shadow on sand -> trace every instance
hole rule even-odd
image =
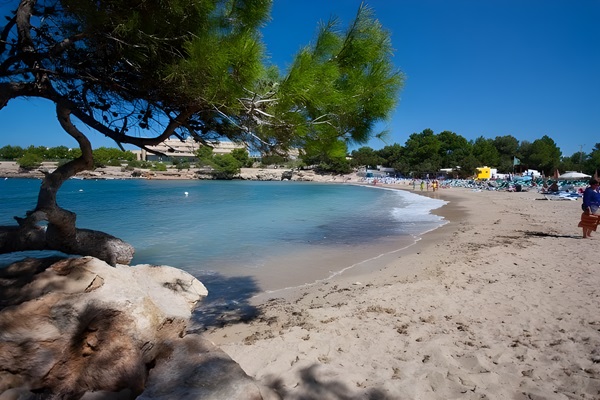
[[[284,399],[289,398],[300,400],[315,400],[328,399],[351,400],[394,400],[382,391],[376,388],[372,388],[365,391],[355,391],[351,390],[344,384],[338,381],[322,382],[322,378],[318,371],[318,363],[300,370],[300,376],[301,380],[296,388],[293,389],[294,393],[290,393],[284,386],[280,379],[274,379],[263,383],[270,387]]]
[[[563,238],[580,239],[582,235],[564,235],[552,233],[544,232],[528,231],[524,231],[525,236],[544,237]]]
[[[191,320],[193,325],[191,331],[202,331],[209,328],[222,327],[231,323],[251,321],[259,315],[259,309],[250,303],[250,299],[255,295],[261,292],[255,280],[250,277],[228,277],[218,274],[213,275],[197,277],[208,289],[208,295],[196,308],[193,313]]]

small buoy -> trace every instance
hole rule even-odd
[[[79,189],[79,192],[83,192],[83,189]]]
[[[187,191],[183,193],[185,194],[186,198],[187,197],[189,193]]]

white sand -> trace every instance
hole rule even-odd
[[[590,239],[582,239],[578,224],[581,201],[548,201],[535,192],[476,192],[465,189],[443,189],[434,195],[452,202],[441,210],[452,222],[428,235],[416,246],[399,254],[397,260],[380,271],[364,276],[343,277],[333,282],[318,284],[265,304],[263,317],[248,324],[238,324],[215,330],[206,335],[240,363],[248,374],[273,387],[286,399],[306,400],[353,399],[600,399],[600,231]]]

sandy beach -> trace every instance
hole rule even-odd
[[[399,253],[394,261],[374,272],[346,275],[272,298],[258,299],[262,313],[258,319],[208,331],[204,334],[234,358],[249,375],[274,388],[287,400],[369,399],[600,399],[600,231],[590,239],[583,239],[578,227],[581,201],[549,201],[536,192],[474,191],[468,189],[450,188],[427,194],[450,202],[437,211],[449,220],[448,224],[426,235],[415,245]]]

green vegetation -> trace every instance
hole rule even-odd
[[[238,174],[240,172],[241,164],[233,155],[229,154],[225,154],[221,155],[215,155],[213,158],[213,175],[218,179],[232,179],[234,175]]]
[[[361,147],[351,153],[351,165],[356,168],[366,165],[372,167],[379,165],[392,168],[404,176],[421,176],[427,173],[434,173],[443,168],[453,168],[455,176],[464,177],[473,176],[477,167],[487,166],[495,168],[501,173],[517,172],[528,169],[536,169],[550,177],[556,169],[563,172],[569,170],[581,171],[591,175],[600,169],[600,143],[596,144],[591,153],[587,154],[578,152],[569,157],[561,157],[562,153],[550,137],[545,136],[532,142],[521,141],[510,135],[497,137],[493,139],[481,137],[469,142],[463,137],[447,130],[436,135],[431,129],[410,135],[404,146],[397,144],[387,146],[378,151],[368,147]],[[519,161],[517,166],[514,161],[516,157]]]
[[[167,167],[166,164],[159,162],[155,162],[157,163],[153,163],[150,169],[154,171],[163,171],[161,172],[167,171]]]
[[[81,156],[81,150],[77,148],[75,149],[70,149],[65,146],[52,147],[36,146],[32,145],[26,148],[8,145],[0,148],[0,160],[10,161],[21,160],[23,159],[28,160],[38,159],[40,164],[43,161],[56,161],[60,165],[67,161],[75,159]],[[124,151],[113,148],[100,147],[100,148],[93,150],[94,160],[94,167],[100,167],[110,165],[120,166],[123,163],[134,161],[136,158],[135,154],[130,151]],[[21,161],[18,162],[21,166]]]
[[[190,169],[191,165],[190,163],[187,159],[173,158],[171,160],[172,165],[179,171],[186,169]]]
[[[529,169],[534,169],[544,172],[546,176],[551,176],[555,169],[562,171],[581,171],[591,175],[600,169],[600,143],[597,143],[591,153],[578,152],[566,157],[561,157],[561,152],[552,139],[546,136],[532,142],[520,141],[509,135],[488,139],[480,137],[473,141],[468,141],[463,137],[453,132],[445,131],[437,134],[427,129],[420,133],[411,134],[404,146],[398,144],[388,145],[378,151],[365,146],[351,152],[349,161],[345,157],[310,157],[305,153],[300,154],[302,159],[294,162],[278,154],[264,155],[260,161],[262,167],[272,165],[294,168],[309,166],[319,171],[339,173],[348,173],[353,169],[366,166],[373,168],[379,165],[395,169],[399,173],[405,176],[417,176],[438,171],[443,168],[453,168],[456,176],[468,177],[474,175],[476,167],[487,166],[497,168],[500,174]],[[40,166],[42,161],[58,161],[60,165],[80,153],[79,149],[68,149],[63,146],[52,148],[30,146],[26,148],[11,145],[0,148],[0,160],[17,161],[23,169],[34,169]],[[199,168],[210,168],[216,177],[222,179],[230,179],[240,172],[240,168],[252,166],[253,161],[245,149],[236,149],[226,155],[214,155],[211,147],[202,145],[196,153],[197,161],[195,166]],[[99,166],[112,165],[120,166],[125,162],[129,168],[145,168],[157,170],[166,170],[167,164],[136,160],[133,152],[107,148],[94,149],[95,159]],[[179,170],[192,168],[189,161],[174,158],[172,162],[173,166]],[[515,157],[519,160],[519,164],[514,166]]]
[[[121,166],[122,163],[130,162],[136,160],[135,154],[130,151],[124,151],[114,148],[100,147],[100,148],[93,150],[94,165],[95,167],[112,166]]]
[[[152,167],[153,163],[148,161],[138,160],[132,160],[127,163],[128,167],[133,169],[134,168],[148,169]]]
[[[247,150],[243,149],[234,149],[231,153],[232,156],[240,163],[241,167],[243,167],[247,168],[252,167],[253,163],[253,161],[250,157]]]
[[[43,160],[42,159],[39,155],[32,153],[27,153],[21,157],[17,160],[17,162],[20,167],[21,168],[25,170],[30,170],[35,169],[41,166]]]
[[[202,168],[211,168],[213,176],[218,179],[232,179],[235,175],[239,174],[241,168],[251,166],[253,162],[252,162],[246,149],[235,149],[229,154],[213,154],[213,149],[208,146],[202,146],[196,151],[197,163],[197,167]]]
[[[42,160],[49,161],[71,160],[80,156],[81,152],[79,148],[70,149],[65,146],[52,147],[38,146],[34,146],[32,145],[26,148],[23,148],[19,146],[14,146],[8,145],[0,148],[0,160],[13,161],[18,159],[28,154],[37,156]]]

